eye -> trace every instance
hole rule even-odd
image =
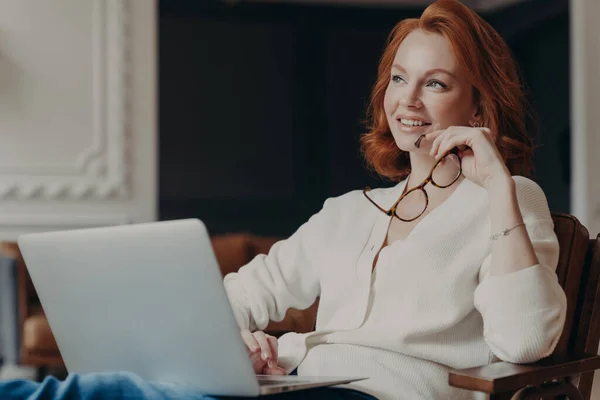
[[[436,89],[444,89],[448,87],[443,83],[439,81],[435,80],[433,80],[428,82],[427,86]]]
[[[397,75],[393,75],[392,74],[391,79],[394,83],[398,83],[406,81],[401,76]]]

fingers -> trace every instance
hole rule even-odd
[[[256,331],[258,332],[254,332],[254,336],[260,346],[261,350],[261,356],[263,360],[267,362],[268,367],[272,368],[277,366],[278,348],[278,343],[276,338],[261,331]]]
[[[265,366],[265,368],[263,368],[262,373],[268,375],[287,375],[286,371],[282,368],[280,366],[276,366],[272,367]]]
[[[441,144],[448,136],[452,134],[452,132],[450,128],[437,133],[436,135],[431,146],[430,153],[431,156],[435,157],[439,151],[439,148]]]
[[[260,347],[261,351],[261,355],[262,357],[265,361],[272,360],[272,355],[271,346],[265,333],[261,331],[256,331],[258,332],[254,332],[254,337],[258,343]]]
[[[270,335],[266,335],[270,346],[271,353],[272,359],[276,365],[278,359],[278,341],[275,337]]]
[[[435,126],[436,129],[426,134],[424,140],[423,138],[423,142],[427,145],[423,147],[428,147],[431,149],[435,146],[436,142],[437,139],[444,134],[447,130],[447,128],[445,129],[439,129],[440,125],[439,123],[436,123]]]
[[[433,155],[436,160],[442,155],[445,154],[445,150],[449,144],[450,142],[451,144],[456,137],[455,135],[454,137],[450,131],[448,134],[443,136],[444,137],[440,137],[436,147],[436,151]]]
[[[448,136],[443,139],[440,143],[437,151],[434,156],[435,160],[438,160],[443,157],[446,153],[455,147],[461,147],[464,145],[471,146],[471,142],[469,137],[465,135],[459,135]]]
[[[268,365],[267,364],[262,358],[260,354],[260,350],[255,352],[249,353],[249,358],[256,373],[259,373],[264,368]]]
[[[430,155],[437,160],[448,151],[457,146],[464,151],[468,147],[473,147],[473,143],[479,140],[478,138],[484,138],[490,142],[491,132],[490,128],[449,127],[449,128],[441,132],[434,140],[430,150]]]
[[[255,367],[255,371],[262,371],[262,373],[276,375],[286,375],[286,371],[277,365],[278,355],[278,342],[276,337],[268,335],[261,331],[251,332],[248,330],[242,330],[241,334],[244,342],[249,351],[251,361]]]
[[[250,330],[245,329],[241,331],[241,335],[244,342],[246,346],[251,353],[258,352],[256,351],[260,350],[260,346],[254,336],[250,331]]]

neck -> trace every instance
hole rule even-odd
[[[406,187],[407,190],[417,186],[421,184],[429,174],[436,162],[436,160],[427,154],[410,152],[411,172]],[[431,196],[436,197],[438,192],[446,194],[441,196],[444,197],[449,196],[460,183],[464,179],[464,175],[461,175],[454,184],[446,188],[438,188],[433,185],[427,185],[428,194]],[[436,175],[440,180],[438,183],[445,181],[447,182],[455,178],[456,170],[444,168],[443,163],[438,171],[436,168]]]
[[[436,160],[427,153],[413,152],[409,153],[411,168],[411,170],[408,184],[411,188],[420,184],[428,175],[435,164]]]

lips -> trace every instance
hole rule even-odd
[[[408,134],[415,134],[420,135],[426,132],[431,129],[431,124],[419,125],[407,125],[403,124],[399,119],[397,122],[397,129],[402,132],[404,132]]]
[[[427,126],[431,125],[431,123],[425,120],[420,118],[410,117],[401,117],[396,120],[399,122],[404,126],[410,126],[408,127],[417,126]]]

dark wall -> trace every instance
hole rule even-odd
[[[569,17],[567,12],[563,12],[519,36],[512,44],[515,55],[523,70],[525,79],[531,91],[534,108],[538,113],[539,129],[536,139],[537,146],[535,156],[536,180],[545,191],[551,210],[568,213],[570,209],[570,114],[569,42]]]
[[[234,6],[191,0],[162,0],[160,4],[159,39],[160,143],[160,188],[159,211],[161,219],[196,217],[203,219],[212,233],[243,231],[274,235],[289,235],[322,205],[325,198],[366,186],[390,186],[366,171],[359,154],[358,138],[364,131],[365,106],[376,75],[378,61],[391,28],[402,18],[418,16],[423,9],[403,10],[244,4]],[[566,3],[544,0],[545,12],[532,13],[530,9],[517,8],[485,16],[508,40],[522,66],[542,121],[541,142],[536,157],[537,179],[548,195],[552,210],[568,211],[568,186],[564,169],[559,163],[561,150],[568,146],[568,17]]]

